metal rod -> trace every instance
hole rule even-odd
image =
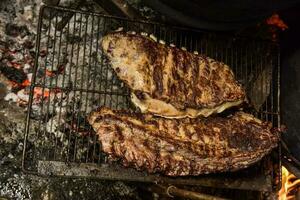
[[[155,191],[160,193],[165,194],[170,197],[180,197],[185,199],[196,200],[230,200],[228,199],[206,194],[192,191],[181,189],[173,185],[168,186],[160,185],[162,184],[158,184],[156,185],[151,185],[150,188]]]
[[[72,67],[74,51],[74,43],[71,44],[70,63],[71,61],[70,65],[69,78],[69,82],[71,79],[71,75],[73,70],[71,69],[74,67]],[[70,130],[68,134],[68,138],[67,142],[68,140],[67,151],[66,150],[67,154],[65,161],[69,161],[70,157],[69,155],[70,153],[71,136],[71,132]],[[72,32],[75,36],[76,28],[75,30],[76,20],[76,12],[74,15],[73,26],[73,30]],[[69,105],[70,98],[70,94],[68,91],[67,95],[67,99],[66,100]],[[66,122],[64,126],[64,131],[66,131]],[[74,93],[75,95],[75,90]]]
[[[167,188],[161,185],[158,186],[161,187],[165,190],[167,195],[171,197],[180,197],[195,200],[230,200],[228,199],[219,197],[211,195],[191,191],[178,188],[172,185],[167,187]]]
[[[58,119],[59,123],[59,126],[63,126],[64,133],[66,132],[66,123],[63,123],[64,119],[62,119],[65,114],[64,112],[62,115],[62,106],[60,106],[59,109],[59,115]],[[65,64],[64,69],[65,72],[63,73],[62,88],[65,88],[65,81],[67,74],[67,64]],[[69,37],[70,35],[70,23],[68,20],[66,31],[66,36]],[[64,55],[67,56],[65,59],[68,59],[68,52],[68,48],[70,44],[67,43],[65,48]],[[64,97],[63,99],[64,92],[61,92],[60,98],[60,102],[59,105],[62,105],[63,103]],[[61,146],[59,147],[61,151],[60,152],[61,155],[59,156],[63,156],[63,145],[59,145]],[[69,93],[68,91],[66,98],[66,102],[70,103],[69,102]],[[61,138],[61,140],[63,140],[67,137],[65,136],[67,135],[63,134]],[[69,66],[69,67],[71,71],[71,63]]]
[[[247,177],[241,176],[233,176],[233,174],[225,176],[220,174],[217,176],[208,176],[186,177],[180,177],[174,178],[166,176],[162,176],[158,174],[149,174],[142,171],[138,171],[132,168],[126,168],[116,164],[111,164],[73,163],[69,163],[53,161],[38,161],[38,171],[40,175],[49,176],[49,175],[61,177],[59,176],[74,178],[78,178],[82,177],[89,178],[98,178],[104,180],[115,180],[141,182],[154,183],[178,185],[192,185],[219,188],[241,189],[246,190],[270,192],[272,189],[271,181],[271,177],[267,176],[267,177],[263,174],[253,174]]]
[[[22,154],[23,159],[22,160],[22,170],[25,171],[25,161],[27,146],[28,135],[30,127],[30,120],[31,108],[33,100],[34,85],[33,87],[32,83],[30,87],[30,92],[28,106],[27,108],[28,110],[26,117],[26,122],[24,134],[24,146]],[[37,35],[36,44],[35,59],[34,63],[33,76],[31,82],[34,83],[35,83],[37,70],[38,66],[40,44],[41,35],[39,34]],[[37,30],[39,31],[37,32],[41,32],[42,24],[42,18],[44,10],[44,8],[45,7],[41,6]]]

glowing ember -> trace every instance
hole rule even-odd
[[[287,29],[288,29],[288,27],[286,23],[281,19],[279,15],[275,13],[272,16],[265,20],[265,24],[268,25],[268,31],[270,32],[272,40],[274,41],[278,40],[278,37],[279,31],[283,31]]]
[[[25,87],[30,85],[32,83],[27,79],[24,81],[23,82],[21,85]]]
[[[279,200],[291,200],[295,199],[295,196],[297,192],[300,188],[300,179],[299,179],[291,173],[284,167],[282,167],[282,186],[280,191],[279,192]]]
[[[51,89],[51,90],[47,88],[36,87],[35,89],[34,87],[34,99],[48,98],[50,95],[51,94],[56,94],[62,92],[58,89]]]
[[[56,76],[57,75],[63,73],[64,69],[65,71],[65,66],[63,65],[59,65],[57,70],[52,70],[54,71],[48,70],[46,68],[46,75],[50,77]]]
[[[46,75],[50,77],[56,76],[55,75],[55,73],[51,71],[46,69]]]
[[[27,79],[25,79],[22,83],[18,83],[14,81],[9,81],[9,82],[12,86],[14,88],[23,88],[28,86],[32,83]]]
[[[17,62],[11,61],[6,63],[8,64],[6,65],[14,67],[18,69],[21,69],[22,65],[22,64]]]
[[[33,93],[33,104],[37,104],[41,102],[42,100],[46,100],[50,98],[53,98],[55,94],[56,95],[62,91],[59,89],[51,89],[39,87],[35,87]],[[19,91],[18,91],[17,95],[18,97],[17,102],[20,106],[24,106],[28,104],[29,98],[29,92],[31,92],[27,89],[23,89]]]
[[[44,89],[42,88],[36,87],[38,88],[34,88],[34,96],[37,98],[44,97],[48,98],[46,97],[49,97],[50,94],[49,89],[45,88]]]
[[[284,30],[288,28],[288,27],[285,23],[279,16],[278,14],[273,14],[271,17],[266,20],[266,22],[268,25],[272,25],[277,27],[282,30]]]

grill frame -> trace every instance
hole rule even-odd
[[[125,25],[125,29],[132,30],[128,27],[138,24],[142,26],[147,29],[153,26],[153,32],[158,34],[154,34],[160,38],[164,37],[162,30],[166,30],[165,34],[170,30],[181,35],[181,39],[175,38],[176,41],[179,46],[184,46],[182,43],[188,44],[188,39],[184,40],[182,38],[183,34],[187,38],[189,34],[193,37],[198,34],[204,35],[205,40],[210,40],[228,38],[232,38],[229,40],[233,43],[240,40],[247,43],[249,40],[253,41],[254,45],[260,44],[273,46],[271,52],[272,58],[271,64],[272,68],[270,92],[272,94],[266,99],[273,102],[270,103],[272,108],[271,113],[268,109],[268,103],[263,104],[268,110],[265,111],[253,113],[260,118],[268,119],[272,119],[273,126],[280,127],[280,59],[279,47],[277,43],[265,40],[254,39],[238,36],[225,35],[224,33],[215,33],[207,31],[188,28],[171,26],[153,22],[142,21],[138,21],[111,16],[94,13],[90,13],[71,9],[52,6],[42,6],[40,12],[40,16],[39,18],[36,45],[36,54],[32,82],[30,89],[30,93],[28,105],[28,112],[26,117],[26,121],[22,165],[22,169],[27,173],[49,176],[53,175],[57,176],[74,177],[79,177],[71,171],[67,172],[63,172],[48,168],[46,173],[44,168],[40,169],[31,169],[30,164],[29,151],[31,148],[29,143],[32,121],[32,116],[34,101],[34,94],[35,88],[41,88],[44,95],[46,89],[50,90],[53,89],[59,89],[63,91],[70,92],[75,91],[75,90],[81,94],[85,92],[95,94],[104,95],[106,99],[106,95],[117,95],[124,96],[128,95],[128,89],[119,93],[119,91],[115,92],[108,92],[105,86],[105,91],[93,88],[91,91],[88,87],[84,88],[68,87],[64,86],[60,87],[45,84],[45,82],[41,84],[36,81],[38,81],[37,74],[39,70],[39,62],[41,50],[42,27],[44,23],[44,21],[49,20],[49,24],[51,21],[51,15],[57,14],[55,20],[56,20],[55,37],[57,36],[56,33],[71,25],[71,21],[67,22],[65,26],[63,27],[57,23],[59,11],[69,17],[72,13],[76,18],[76,15],[80,15],[80,19],[81,21],[83,16],[92,16],[92,19],[97,18],[99,22],[100,18],[109,21],[122,21]],[[235,178],[231,178],[227,176],[238,176],[241,174],[229,173],[197,177],[196,177],[182,178],[176,178],[175,181],[171,181],[171,179],[157,175],[148,175],[144,173],[136,173],[140,176],[146,178],[129,178],[128,176],[124,178],[120,175],[114,177],[114,173],[105,176],[97,175],[95,176],[102,179],[113,179],[133,181],[158,182],[176,183],[182,184],[201,185],[213,187],[215,183],[217,187],[223,187],[245,189],[263,191],[267,191],[279,189],[281,178],[281,163],[280,159],[281,155],[281,149],[280,147],[273,151],[272,155],[263,160],[259,165],[264,165],[269,162],[272,162],[272,170],[268,172],[267,176],[268,181],[261,181],[265,186],[260,185],[257,187],[253,187],[254,182],[248,179],[250,177],[243,178],[239,178],[240,182],[237,183]],[[201,44],[200,49],[200,53],[205,52],[211,57],[215,58],[218,60],[223,60],[231,66],[237,67],[233,70],[238,77],[240,72],[243,77],[243,67],[240,69],[237,68],[239,60],[237,58],[239,53],[238,50],[238,46],[244,48],[242,44],[237,44],[236,49],[232,48],[227,49],[225,55],[218,50],[218,46],[208,46],[208,42],[204,45],[205,44],[198,40],[195,44],[192,39],[189,41],[191,46],[188,50],[192,48],[200,48],[194,45]],[[73,169],[80,169],[80,162],[68,158],[65,160],[58,160],[55,158],[55,150],[53,158],[50,156],[42,162],[50,164],[53,162],[58,164],[65,163]],[[264,59],[262,54],[259,59],[261,59],[260,68],[254,68],[258,71],[263,69],[263,63],[267,63],[267,55]],[[83,175],[85,177],[94,177],[96,174],[88,170],[90,172]],[[50,11],[50,15],[49,19],[43,18],[47,14],[47,10]],[[51,117],[47,108],[47,119],[52,121]],[[127,98],[128,108],[134,109]],[[101,56],[101,67],[108,64],[103,64],[103,56]],[[89,61],[89,67],[97,67],[97,64],[91,66],[90,59]],[[84,40],[84,48],[86,48],[86,37]],[[229,62],[228,58],[228,54],[232,55]],[[39,119],[39,127],[43,120]],[[246,64],[241,64],[248,66],[249,64],[247,59]],[[94,165],[92,164],[90,169],[94,169]],[[80,124],[79,119],[76,119],[78,124]],[[246,50],[246,58],[248,57],[247,52],[247,47]],[[54,52],[52,61],[54,60],[55,54]],[[78,62],[74,66],[79,67]],[[32,157],[34,164],[35,157]],[[58,49],[60,55],[61,48]],[[233,57],[234,53],[236,53],[236,57]],[[77,23],[75,19],[73,24]],[[100,49],[96,49],[97,54],[99,50]],[[253,64],[251,62],[251,71]],[[106,158],[104,158],[104,162],[106,163]],[[80,50],[79,43],[78,42],[78,47]],[[215,53],[215,57],[211,55]],[[61,58],[59,54],[57,58]],[[51,68],[53,70],[53,62]],[[117,84],[121,83],[117,80]],[[107,80],[105,84],[109,84]],[[48,107],[51,102],[49,100]],[[57,149],[56,145],[53,149]],[[265,174],[261,174],[259,175],[265,176]],[[227,52],[228,49],[232,52]],[[71,61],[74,59],[71,56]],[[191,178],[193,181],[188,181]],[[197,183],[197,178],[200,180]],[[206,37],[213,37],[208,39]],[[78,51],[77,57],[79,54],[79,49]],[[45,68],[45,75],[46,73],[46,66]],[[249,69],[247,66],[245,70]],[[106,75],[107,77],[108,71],[107,70]],[[246,184],[244,186],[240,183]],[[98,25],[98,30],[99,32],[99,24]],[[56,139],[55,146],[58,138]],[[86,160],[87,166],[89,165]],[[60,34],[59,38],[62,38]],[[72,50],[74,45],[72,44]],[[90,127],[88,131],[91,131]],[[82,30],[79,31],[81,34]],[[222,37],[219,36],[222,34]],[[263,173],[267,171],[263,171]],[[47,50],[48,52],[48,45]]]

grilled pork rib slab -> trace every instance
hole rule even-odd
[[[117,111],[102,107],[96,111],[92,112],[88,119],[99,138],[102,145],[102,150],[108,154],[113,158],[121,159],[125,166],[134,166],[136,169],[145,170],[150,173],[158,172],[167,175],[174,176],[198,175],[216,172],[233,171],[245,168],[259,160],[277,146],[278,137],[271,132],[269,124],[262,122],[251,115],[240,112],[225,118],[217,117],[199,118],[169,119],[158,117],[148,114],[126,113],[122,111]]]
[[[200,115],[204,116],[208,116],[214,113],[219,113],[227,108],[241,104],[245,98],[245,92],[235,79],[233,73],[227,65],[202,55],[198,55],[173,47],[161,44],[148,37],[142,35],[117,32],[104,36],[101,43],[103,51],[109,59],[114,70],[120,79],[126,83],[132,91],[132,100],[135,105],[140,108],[142,112],[149,112],[161,116],[171,118],[196,117]]]

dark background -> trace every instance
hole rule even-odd
[[[281,102],[282,124],[285,124],[287,127],[287,132],[282,135],[283,140],[294,157],[300,162],[300,132],[299,134],[300,126],[300,37],[300,5],[296,6],[296,7],[280,12],[282,19],[288,24],[289,28],[285,31],[280,34],[281,60]]]

